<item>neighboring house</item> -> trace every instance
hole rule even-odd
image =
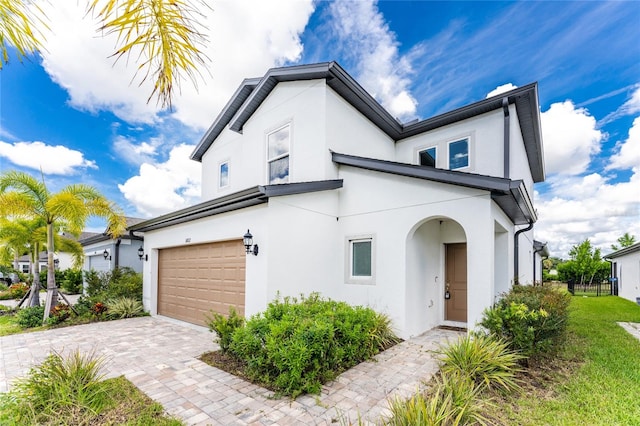
[[[143,237],[125,234],[115,239],[105,233],[83,233],[79,241],[83,247],[85,258],[83,269],[87,271],[92,270],[99,272],[107,272],[119,267],[128,267],[139,273],[142,272],[142,261],[138,255],[138,251],[143,245]],[[143,221],[143,219],[130,217],[126,217],[127,226],[132,226]]]
[[[264,77],[244,80],[195,149],[191,158],[202,163],[202,203],[131,226],[130,232],[145,235],[144,304],[149,312],[203,325],[204,315],[211,309],[225,313],[232,304],[246,316],[262,311],[274,297],[319,292],[324,296],[370,307],[388,314],[400,336],[407,338],[442,324],[472,328],[481,318],[483,310],[516,282],[533,283],[533,183],[545,180],[537,87],[534,83],[422,121],[400,124],[335,62],[270,69]],[[242,238],[249,228],[259,253],[246,255]]]
[[[18,261],[18,270],[23,273],[30,273],[31,269],[30,254],[19,256]],[[44,251],[39,253],[38,259],[39,267],[40,272],[46,271],[48,262],[48,256],[46,251]],[[54,256],[54,260],[55,258],[58,256]]]
[[[543,283],[543,260],[548,258],[550,254],[546,243],[534,240],[533,245],[534,252],[533,269],[533,282],[537,284]]]
[[[634,302],[640,303],[640,242],[631,246],[623,248],[603,257],[607,260],[611,262],[611,275],[615,283],[617,280],[618,295]]]

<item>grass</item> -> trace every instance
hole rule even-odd
[[[154,402],[122,376],[117,378],[104,380],[100,372],[105,359],[91,354],[85,355],[76,351],[66,357],[54,352],[41,364],[31,369],[27,376],[17,381],[10,392],[0,396],[0,424],[10,426],[27,424],[50,425],[152,425],[171,426],[182,425],[181,421],[166,416],[161,405]]]
[[[525,377],[525,391],[518,397],[502,400],[491,415],[507,424],[532,425],[637,425],[640,418],[640,405],[637,400],[640,393],[640,342],[619,326],[616,322],[640,322],[640,306],[621,298],[613,296],[597,297],[572,297],[568,339],[558,358],[530,370]]]
[[[4,336],[7,335],[20,333],[24,331],[16,322],[13,315],[2,315],[0,318],[0,336]]]

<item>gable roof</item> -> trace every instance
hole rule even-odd
[[[612,253],[608,254],[604,256],[603,257],[607,259],[611,259],[623,256],[629,254],[637,252],[640,252],[640,243],[637,243],[630,246],[621,249]]]
[[[544,168],[538,98],[537,83],[533,83],[428,119],[404,125],[399,122],[383,107],[339,65],[335,61],[315,64],[276,68],[269,69],[264,77],[244,80],[194,150],[190,158],[200,162],[204,154],[228,124],[231,130],[241,133],[244,125],[279,82],[325,79],[327,85],[391,138],[396,141],[492,111],[503,108],[503,100],[507,100],[508,104],[515,104],[526,152],[534,182],[544,181]]]
[[[335,163],[379,172],[461,186],[489,191],[492,199],[507,215],[515,225],[527,224],[538,219],[523,181],[468,173],[452,170],[439,169],[433,167],[408,164],[348,155],[332,152],[332,159]]]
[[[144,232],[162,228],[202,218],[261,204],[267,203],[270,197],[299,194],[313,192],[337,189],[343,186],[343,180],[325,180],[317,181],[257,186],[214,199],[139,223],[129,228],[130,234],[137,231]]]

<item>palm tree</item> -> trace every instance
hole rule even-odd
[[[636,242],[635,236],[630,235],[627,231],[625,234],[617,239],[619,246],[615,244],[611,244],[611,248],[613,251],[617,251],[623,248],[631,246]]]
[[[132,54],[138,58],[138,69],[141,73],[141,81],[151,78],[155,79],[154,87],[148,101],[156,94],[162,108],[171,106],[173,89],[180,86],[181,81],[186,77],[195,84],[199,66],[205,65],[205,57],[198,47],[205,43],[206,37],[197,30],[201,25],[195,17],[202,16],[197,7],[209,8],[204,0],[87,0],[87,10],[97,16],[100,22],[98,31],[102,34],[116,34],[118,42],[114,56],[118,58]],[[46,19],[41,10],[34,6],[31,0],[0,0],[0,70],[3,62],[8,62],[8,45],[16,46],[18,60],[44,48],[44,35],[36,29],[45,26]]]
[[[10,221],[4,218],[0,220],[0,244],[8,248],[17,256],[26,252],[29,256],[31,277],[32,275],[30,297],[28,306],[37,306],[40,304],[39,297],[40,284],[39,255],[42,245],[46,239],[46,229],[42,220],[40,219],[31,220],[21,219]],[[42,238],[43,230],[45,238]],[[14,269],[18,269],[16,264]],[[40,231],[38,236],[38,229]]]
[[[9,171],[0,175],[0,216],[7,218],[23,217],[42,220],[46,226],[46,243],[48,259],[47,278],[47,300],[45,310],[45,319],[48,318],[50,310],[57,302],[58,295],[55,280],[54,254],[55,248],[55,230],[57,226],[74,235],[79,235],[90,216],[106,218],[108,234],[115,238],[122,234],[126,227],[125,218],[118,207],[103,196],[93,187],[82,184],[68,185],[55,194],[49,193],[43,178],[41,182],[27,173],[15,171]]]

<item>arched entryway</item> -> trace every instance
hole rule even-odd
[[[416,335],[439,325],[448,325],[466,327],[467,319],[467,238],[463,227],[454,219],[447,217],[433,217],[416,224],[408,234],[406,251],[407,255],[406,310],[406,327],[409,335]]]

